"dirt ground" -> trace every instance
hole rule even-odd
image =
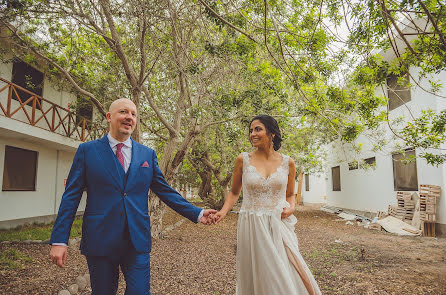
[[[301,207],[296,214],[299,220],[296,229],[301,252],[320,286],[323,294],[446,294],[446,238],[400,237],[383,232],[373,231],[354,225],[347,225],[336,216],[314,209]],[[182,294],[191,295],[212,295],[235,294],[235,263],[237,214],[231,214],[219,225],[212,227],[197,225],[187,221],[167,234],[163,239],[155,240],[153,244],[151,266],[152,280],[152,295]],[[78,247],[70,247],[67,267],[61,271],[51,264],[48,258],[49,245],[25,244],[0,244],[0,251],[14,248],[32,257],[32,262],[25,264],[23,268],[14,270],[0,269],[0,294],[56,294],[61,289],[74,283],[76,277],[87,272],[85,259],[79,252]],[[166,226],[181,219],[169,212],[166,218]],[[121,278],[119,294],[124,294],[125,284]],[[89,294],[88,290],[79,294]]]

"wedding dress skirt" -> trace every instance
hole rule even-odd
[[[238,220],[236,265],[237,271],[236,295],[290,295],[321,294],[317,284],[299,251],[297,238],[294,229],[297,219],[293,214],[285,219],[280,219],[283,208],[290,206],[285,197],[288,172],[288,157],[283,156],[282,164],[275,173],[266,179],[261,176],[249,162],[249,155],[244,152],[243,177],[243,201]]]

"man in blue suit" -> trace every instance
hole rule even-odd
[[[112,103],[106,116],[109,123],[109,133],[103,138],[81,144],[76,153],[69,174],[57,217],[52,231],[50,256],[53,262],[63,268],[67,258],[67,245],[72,224],[84,189],[87,191],[87,202],[83,218],[81,252],[86,257],[91,279],[92,295],[107,295],[116,294],[120,267],[124,275],[126,283],[126,295],[150,295],[150,259],[151,243],[150,220],[148,212],[148,195],[149,189],[159,196],[161,200],[178,213],[196,223],[210,224],[215,210],[203,210],[192,205],[167,184],[158,166],[156,153],[151,149],[132,140],[130,136],[136,127],[137,109],[130,99],[118,99]]]

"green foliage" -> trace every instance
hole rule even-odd
[[[23,268],[24,265],[33,261],[32,258],[16,249],[7,249],[0,254],[0,269],[12,269]]]
[[[445,128],[446,130],[446,110],[441,111],[439,114],[431,110],[423,111],[420,117],[416,118],[411,122],[409,122],[401,132],[404,139],[407,144],[415,148],[420,148],[422,152],[422,156],[426,159],[429,164],[436,165],[446,162],[446,155],[442,154],[435,154],[428,150],[433,149],[440,149],[442,144],[446,139]]]
[[[446,65],[446,51],[439,35],[432,26],[423,26],[425,34],[416,35],[410,43],[412,50],[400,50],[394,59],[389,60],[384,53],[393,51],[395,32],[390,17],[401,24],[406,14],[397,10],[410,10],[426,17],[418,1],[403,0],[383,3],[390,13],[384,13],[379,2],[372,0],[339,3],[335,0],[317,1],[296,0],[290,1],[242,1],[235,6],[233,1],[205,1],[219,16],[195,1],[144,1],[110,2],[110,9],[119,41],[113,40],[109,22],[104,19],[102,6],[95,2],[65,0],[57,4],[46,1],[21,1],[4,18],[18,22],[20,35],[24,40],[66,69],[82,88],[94,94],[105,104],[118,97],[138,97],[144,142],[157,150],[160,158],[166,157],[170,161],[192,129],[193,139],[186,147],[179,167],[172,167],[179,185],[190,183],[198,186],[203,182],[196,174],[207,168],[187,157],[188,152],[200,156],[205,154],[224,177],[230,175],[235,157],[242,151],[250,150],[247,138],[247,124],[253,116],[262,113],[276,116],[285,138],[282,152],[289,154],[295,159],[299,170],[320,172],[325,153],[321,147],[330,142],[340,140],[354,145],[359,135],[367,131],[373,133],[388,122],[387,98],[379,93],[390,74],[402,77],[399,82],[403,83],[403,73],[416,67],[420,69],[419,76],[429,80],[429,91],[437,95],[444,85],[430,76],[444,70]],[[439,149],[445,141],[444,113],[426,112],[407,125],[399,135],[407,145],[425,150],[419,154],[432,164],[444,163],[444,155],[431,152],[431,148]],[[440,1],[423,1],[436,19],[439,30],[446,36],[446,15]],[[226,189],[213,175],[212,182],[214,195],[218,200]],[[137,87],[131,84],[128,71],[133,71],[143,82]],[[348,36],[340,36],[334,32],[348,22]],[[380,151],[387,141],[376,137],[373,146]],[[20,56],[31,63],[37,60],[25,50]],[[165,121],[178,128],[178,135],[168,131]],[[151,102],[141,90],[142,85],[148,89]],[[59,73],[55,67],[48,66],[48,73]],[[235,30],[223,22],[221,17],[240,30]],[[123,66],[122,54],[128,62],[129,70]],[[143,23],[149,24],[144,32],[140,30]],[[167,152],[172,144],[175,148],[171,155]],[[122,53],[116,50],[118,45],[122,47]]]
[[[40,240],[44,241],[50,239],[53,223],[50,224],[38,224],[26,225],[19,227],[15,229],[7,230],[0,230],[0,241],[13,241],[36,240]],[[73,223],[70,236],[73,237],[77,237],[81,236],[82,230],[82,218],[77,218]]]

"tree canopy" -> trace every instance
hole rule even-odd
[[[34,55],[48,62],[48,72],[61,74],[72,86],[73,90],[91,101],[101,114],[105,114],[108,103],[119,97],[129,97],[135,102],[140,113],[138,128],[134,138],[153,146],[161,156],[161,168],[169,181],[184,182],[197,172],[201,179],[195,178],[203,195],[211,195],[217,205],[230,184],[232,164],[238,153],[249,147],[247,122],[256,114],[266,113],[277,117],[285,138],[284,151],[295,158],[299,171],[320,171],[324,152],[323,145],[337,140],[354,146],[359,135],[380,134],[377,130],[388,127],[402,148],[417,148],[420,156],[435,166],[446,161],[444,150],[446,118],[446,111],[427,110],[416,117],[400,120],[390,117],[389,98],[384,91],[376,90],[387,88],[388,76],[395,75],[398,81],[396,85],[416,88],[444,100],[443,84],[434,77],[446,68],[446,7],[441,1],[429,0],[370,0],[364,1],[342,0],[286,0],[282,1],[224,0],[165,0],[161,1],[63,0],[53,1],[11,0],[1,5],[0,24],[14,42],[13,50],[16,56],[32,62]],[[377,150],[390,143],[382,138],[373,138]],[[151,205],[154,212],[161,206],[157,198],[152,198]]]

